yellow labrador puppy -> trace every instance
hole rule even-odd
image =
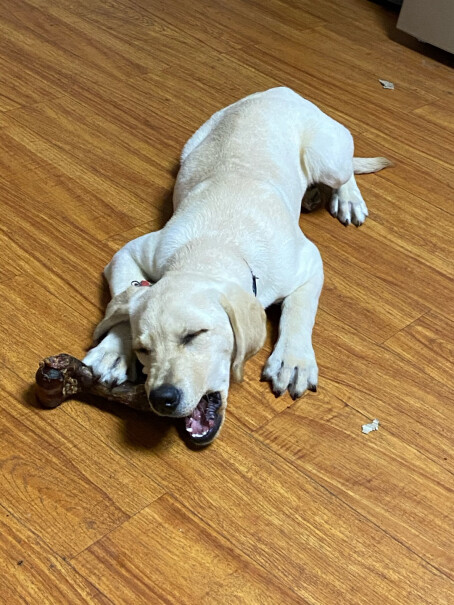
[[[304,236],[298,225],[303,195],[310,184],[323,183],[333,189],[329,211],[343,223],[361,225],[368,213],[353,174],[376,171],[390,164],[385,158],[353,158],[353,140],[348,130],[288,88],[276,88],[247,97],[213,115],[185,144],[173,197],[174,215],[162,230],[137,238],[116,253],[104,271],[113,297],[93,337],[100,343],[88,352],[85,361],[105,383],[121,383],[130,376],[137,356],[146,374],[146,389],[151,407],[160,415],[185,418],[186,431],[194,443],[207,444],[216,437],[224,419],[230,376],[240,382],[245,361],[263,346],[266,328],[264,309],[273,303],[283,302],[277,343],[263,370],[263,377],[271,382],[275,394],[289,393],[295,399],[307,389],[316,391],[318,372],[311,336],[323,279],[322,261],[317,247]]]

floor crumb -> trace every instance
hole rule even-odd
[[[377,431],[379,427],[379,421],[378,419],[374,419],[371,423],[362,425],[362,433],[367,434],[373,431]]]
[[[384,89],[393,89],[395,88],[393,83],[389,81],[385,80],[379,79],[380,84],[382,85]]]

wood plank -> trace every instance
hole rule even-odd
[[[21,367],[17,367],[17,373],[2,363],[0,366],[0,409],[6,410],[10,414],[20,419],[29,413],[35,411],[37,406],[33,385],[34,383],[33,376],[30,376],[30,382],[19,375],[22,371]]]
[[[428,380],[417,365],[410,364],[380,345],[375,345],[333,317],[320,311],[315,328],[315,344],[321,377],[320,386],[326,383],[333,386],[338,397],[369,418],[379,418],[385,422],[389,432],[450,471],[453,446],[449,427],[454,420],[454,413],[452,405],[453,393],[448,386],[434,380]]]
[[[353,594],[360,603],[401,603],[401,594],[406,594],[410,602],[448,604],[453,583],[445,576],[312,480],[306,477],[228,419],[221,439],[201,453],[193,452],[189,463],[187,449],[173,433],[167,433],[161,437],[154,431],[151,423],[146,427],[130,422],[129,437],[135,445],[135,463],[204,520],[211,530],[229,539],[234,535],[236,547],[270,573],[289,586],[303,599],[313,602],[333,603],[341,600],[345,594]],[[85,409],[80,421],[95,427],[96,433],[118,450],[120,446],[111,430],[103,434],[107,427],[94,421],[96,411]],[[80,568],[83,573],[91,567],[89,558],[84,568]],[[97,562],[105,556],[101,550]],[[139,545],[137,559],[142,559]],[[72,408],[71,415],[81,409]],[[137,544],[134,536],[130,544]]]
[[[46,200],[46,208],[49,215],[88,235],[93,239],[106,239],[117,232],[123,227],[128,226],[132,228],[135,224],[143,222],[147,215],[128,214],[120,208],[121,204],[120,200],[116,203],[118,207],[115,212],[109,201],[101,198],[87,189],[84,185],[69,177],[54,166],[48,166],[41,168],[37,168],[31,173],[23,173],[14,178],[9,178],[9,184],[0,184],[0,189],[3,195],[13,199],[13,204],[20,203],[15,207],[10,203],[11,212],[20,216],[20,209],[32,205],[39,205],[41,200]],[[16,271],[12,262],[10,270]],[[53,186],[48,186],[51,181]]]
[[[103,284],[101,271],[111,258],[112,250],[105,244],[98,244],[82,231],[72,228],[63,221],[50,216],[41,216],[35,211],[21,211],[19,206],[9,212],[5,222],[8,227],[8,235],[0,238],[5,244],[5,256],[15,268],[18,277],[2,284],[9,299],[14,295],[14,288],[20,300],[18,304],[27,307],[23,292],[31,292],[36,285],[55,296],[57,306],[66,297],[67,305],[78,313],[96,319],[98,309],[103,308],[106,303],[105,296],[107,288]],[[43,312],[48,313],[48,319],[52,320],[53,312],[50,304]],[[10,200],[5,200],[4,206],[10,208]],[[10,302],[6,299],[1,304],[9,306]]]
[[[384,342],[385,346],[413,364],[418,366],[428,379],[433,378],[454,389],[454,371],[453,367],[454,355],[454,323],[435,313],[429,312]]]
[[[93,305],[91,313],[87,313],[83,309],[82,314],[53,294],[27,276],[20,276],[6,284],[0,284],[0,312],[2,319],[0,326],[0,335],[3,344],[0,356],[0,362],[15,372],[19,372],[21,377],[29,384],[34,383],[34,376],[40,360],[48,355],[69,351],[79,357],[83,357],[84,349],[90,342],[93,319],[96,315],[96,309]],[[30,301],[40,301],[35,305]],[[70,292],[66,291],[69,300]]]
[[[133,516],[163,494],[164,490],[156,484],[151,477],[146,476],[135,467],[132,461],[116,453],[107,445],[100,442],[93,433],[86,430],[65,412],[63,408],[51,411],[39,410],[33,414],[29,414],[21,419],[22,424],[35,433],[48,444],[58,449],[60,456],[71,460],[71,464],[89,481],[103,492],[110,505],[115,505],[128,516]]]
[[[57,603],[63,603],[107,605],[110,601],[92,585],[79,574],[69,562],[53,553],[51,549],[33,532],[27,529],[9,512],[0,505],[0,564],[2,571],[0,578],[0,592],[3,602],[13,605],[22,605],[26,603],[41,603],[45,605],[53,605]]]
[[[86,430],[65,412],[66,406],[52,410],[41,409],[35,399],[34,384],[23,379],[7,368],[3,366],[0,378],[0,408],[19,419],[22,425],[26,427],[52,448],[58,450],[60,454],[69,460],[92,484],[97,485],[111,502],[129,516],[133,515],[162,495],[164,491],[149,477],[140,472],[130,460],[117,454],[107,445],[102,444],[91,431]],[[85,405],[79,402],[73,405]],[[92,403],[96,403],[96,399],[92,399]]]
[[[391,93],[383,89],[378,80],[381,76],[377,69],[377,64],[368,60],[369,53],[360,52],[363,62],[353,69],[348,52],[349,44],[348,39],[339,35],[331,46],[328,30],[321,29],[311,30],[305,35],[303,31],[297,43],[287,40],[266,42],[257,45],[257,51],[284,60],[287,64],[300,72],[308,74],[322,81],[327,85],[333,85],[344,91],[354,91],[357,101],[356,106],[351,109],[362,113],[367,104],[369,111],[377,112],[382,109],[384,112],[397,111],[404,113],[433,101],[437,100],[437,96],[421,90],[415,91],[412,87],[402,84]],[[313,44],[311,38],[318,37]]]
[[[280,582],[252,562],[204,522],[204,513],[196,515],[170,496],[164,496],[149,506],[129,521],[72,560],[73,566],[98,587],[102,586],[106,595],[116,602],[125,603],[217,603],[304,603],[308,602],[282,586]],[[172,577],[169,582],[169,569],[173,569]]]
[[[377,343],[383,342],[387,336],[408,325],[409,321],[414,321],[428,309],[418,302],[397,298],[394,287],[383,280],[360,268],[347,256],[343,256],[338,250],[325,246],[325,238],[321,238],[320,248],[324,262],[325,280],[319,307]],[[344,232],[350,246],[355,246],[357,238],[364,238],[368,240],[367,226],[360,233]],[[339,228],[334,223],[333,228]],[[331,217],[325,217],[327,221]]]
[[[174,0],[167,2],[157,0],[151,5],[145,0],[137,0],[137,5],[149,12],[156,15],[180,30],[185,36],[194,37],[218,50],[227,52],[229,48],[248,46],[259,42],[264,39],[285,39],[289,38],[297,40],[299,31],[322,24],[323,20],[289,5],[284,12],[281,3],[277,0],[270,0],[265,6],[259,2],[243,2],[239,0],[233,0],[226,5],[208,0],[200,0],[196,6]]]
[[[22,425],[26,427],[52,448],[67,459],[83,474],[85,478],[104,492],[105,496],[128,516],[134,515],[165,492],[151,478],[146,476],[135,467],[132,461],[114,452],[109,446],[102,443],[92,432],[87,430],[66,413],[66,408],[70,403],[53,410],[41,409],[35,398],[34,383],[18,375],[5,366],[1,366],[0,381],[0,408],[21,421]],[[91,398],[91,404],[97,404],[96,398]],[[84,406],[80,401],[72,405]]]
[[[79,2],[75,4],[66,0],[58,0],[57,5],[60,13],[67,12],[69,21],[74,13],[86,21],[108,31],[110,35],[117,37],[124,43],[137,45],[147,52],[152,48],[159,51],[156,35],[170,35],[175,38],[177,44],[186,46],[190,49],[197,45],[209,51],[211,49],[221,52],[227,51],[231,48],[241,46],[243,39],[230,29],[215,19],[207,18],[206,11],[196,7],[187,7],[184,3],[174,2],[171,7],[163,2],[146,3],[128,2],[105,3],[101,0],[95,0],[91,2]],[[44,11],[49,9],[44,0],[32,0],[35,6],[40,6]],[[198,53],[192,52],[192,58],[197,57]],[[190,57],[184,54],[181,56]]]
[[[359,23],[366,22],[371,24],[371,28],[375,33],[380,32],[381,26],[384,22],[388,23],[390,19],[396,21],[392,11],[389,11],[390,7],[377,4],[371,4],[367,3],[362,0],[350,0],[347,2],[340,3],[329,0],[319,0],[316,4],[309,0],[299,0],[297,3],[304,11],[314,15],[330,23],[342,25],[347,22],[351,21],[353,15]]]
[[[353,89],[346,79],[338,76],[333,69],[334,77],[329,74],[326,78],[315,69],[311,69],[311,64],[302,62],[295,64],[289,60],[284,52],[272,54],[263,49],[254,46],[247,49],[241,49],[232,51],[229,56],[240,63],[273,77],[277,85],[288,85],[304,97],[313,102],[332,117],[342,123],[354,134],[362,133],[370,120],[371,112],[380,114],[383,106],[375,107],[376,103],[385,102],[379,94],[383,91],[376,90],[367,84],[362,86],[363,91],[360,95],[356,87]]]
[[[304,405],[317,409],[319,393],[325,389],[369,419],[378,418],[385,424],[388,432],[408,446],[414,448],[450,472],[453,446],[449,427],[454,420],[452,389],[443,381],[439,382],[432,378],[419,367],[417,358],[411,363],[396,354],[360,335],[355,328],[351,328],[320,309],[315,325],[313,342],[319,367],[319,390],[318,394],[306,393],[303,399]],[[232,387],[231,393],[234,398],[230,403],[228,413],[237,425],[256,430],[266,424],[272,425],[293,403],[288,393],[276,401],[267,383],[259,383],[262,367],[271,349],[269,343],[246,367],[246,382]]]
[[[418,356],[410,358],[414,363],[410,364],[391,352],[386,352],[384,347],[375,345],[370,340],[359,335],[358,331],[321,310],[316,321],[313,342],[320,370],[319,391],[327,388],[369,418],[378,416],[387,419],[387,429],[409,446],[415,447],[449,471],[452,448],[448,427],[453,420],[451,405],[452,395],[449,378],[438,382],[429,378],[429,373],[419,367]],[[245,382],[231,387],[231,400],[228,414],[241,426],[255,430],[272,421],[294,404],[288,394],[276,400],[267,383],[259,383],[263,366],[272,349],[270,333],[265,347],[246,365]],[[303,400],[308,405],[317,408],[318,394],[306,393]],[[400,427],[403,423],[407,429],[403,432]]]
[[[213,91],[222,93],[223,103],[217,101],[216,110],[225,105],[254,92],[284,85],[291,87],[329,113],[332,117],[341,121],[354,133],[362,131],[364,127],[355,117],[353,112],[348,113],[353,101],[353,95],[336,88],[328,90],[326,84],[318,78],[306,73],[301,73],[280,60],[257,51],[255,47],[251,47],[246,50],[236,50],[220,56],[213,63],[201,58],[195,63],[191,62],[183,67],[178,65],[170,69],[163,70],[163,74],[173,75],[176,81],[181,83],[185,89],[192,89],[194,81],[204,84],[203,103],[213,98]],[[148,74],[143,80],[148,81],[153,75]]]
[[[148,208],[153,190],[149,183],[168,188],[171,184],[171,172],[176,158],[170,160],[156,153],[156,144],[168,145],[169,131],[161,115],[159,119],[159,127],[153,130],[154,145],[150,144],[150,139],[145,136],[145,141],[141,141],[139,137],[104,117],[101,106],[96,113],[69,97],[65,97],[48,104],[41,104],[28,109],[8,112],[11,127],[6,127],[7,134],[20,142],[24,141],[27,133],[33,133],[34,137],[44,141],[70,156],[91,171],[95,168],[102,178],[108,178],[120,187],[143,199]],[[77,131],[73,127],[74,121],[78,123]]]
[[[32,65],[38,73],[44,72],[44,64],[59,66],[54,74],[46,74],[45,79],[53,80],[57,74],[62,74],[65,67],[69,70],[63,80],[68,82],[68,77],[73,78],[86,77],[90,74],[95,78],[105,74],[126,78],[145,72],[149,69],[156,67],[156,62],[152,54],[143,52],[132,44],[128,44],[104,29],[80,18],[76,14],[61,10],[55,6],[44,5],[42,10],[31,2],[19,0],[15,3],[14,11],[3,11],[0,21],[0,30],[7,45],[7,51],[12,57],[16,54],[15,50],[20,46],[33,61]],[[33,41],[32,45],[26,44],[26,40]]]
[[[451,495],[454,488],[454,477],[448,470],[444,470],[402,439],[399,434],[393,435],[387,432],[387,418],[383,416],[378,432],[365,436],[361,431],[361,425],[372,420],[336,397],[336,390],[329,387],[321,390],[312,406],[306,398],[294,404],[255,433],[266,445],[289,461],[304,474],[318,482],[391,535],[398,536],[402,543],[452,579],[454,579],[454,557],[451,546],[454,540],[454,526],[450,520],[454,513],[454,503]],[[401,432],[407,432],[403,421]]]
[[[409,192],[423,200],[430,206],[434,206],[451,215],[454,214],[452,200],[454,193],[454,188],[445,179],[441,179],[429,168],[420,162],[418,158],[398,151],[391,141],[386,143],[374,141],[364,133],[355,136],[355,143],[356,155],[366,157],[373,157],[379,155],[383,155],[395,162],[395,167],[382,171],[379,176],[383,179]]]
[[[375,142],[384,149],[395,149],[394,154],[411,158],[411,162],[432,172],[436,178],[452,189],[454,184],[450,163],[453,159],[452,144],[454,140],[451,134],[435,126],[429,125],[425,120],[420,122],[420,118],[414,114],[407,114],[406,119],[382,114],[379,124],[370,126],[364,133],[370,140]],[[430,148],[426,145],[427,137],[432,138]]]
[[[10,114],[3,114],[5,122],[5,127],[2,132],[2,141],[8,140],[7,146],[10,146],[10,141],[14,141],[16,151],[12,162],[18,168],[3,177],[4,187],[8,187],[8,181],[17,186],[17,176],[22,174],[27,167],[19,161],[22,155],[30,155],[40,168],[44,166],[50,170],[57,168],[66,176],[77,181],[94,195],[107,199],[110,205],[115,205],[115,210],[121,213],[125,212],[132,216],[137,216],[138,220],[149,220],[156,216],[156,210],[148,199],[144,200],[101,174],[97,169],[96,164],[86,164],[83,160],[79,160],[69,152],[55,146],[50,134],[49,141],[36,135],[33,131],[18,125],[12,125]],[[163,193],[163,188],[150,182],[149,189],[150,195],[154,195],[158,198],[167,195],[167,190]],[[9,196],[15,197],[9,186]]]
[[[61,556],[72,557],[126,520],[128,516],[100,488],[84,475],[71,458],[67,456],[51,442],[47,442],[39,434],[5,411],[0,409],[0,425],[2,433],[1,471],[0,478],[1,487],[0,504],[9,511],[14,511],[14,516],[29,529],[37,533],[53,551]]]
[[[121,194],[113,201],[90,190],[87,186],[71,176],[62,172],[60,167],[50,164],[34,168],[32,172],[24,171],[14,176],[10,173],[6,178],[7,184],[0,186],[3,195],[11,196],[18,208],[28,208],[32,205],[39,206],[45,201],[47,214],[90,236],[94,240],[104,239],[124,228],[132,227],[155,215],[160,215],[153,205],[149,204],[149,210],[137,203],[134,212],[126,212],[132,206],[128,202],[124,203]],[[21,159],[21,152],[15,156],[17,160]],[[16,212],[13,207],[11,211]]]
[[[47,82],[39,75],[27,69],[24,69],[3,55],[0,55],[0,80],[1,84],[0,91],[0,113],[23,106],[32,105],[39,102],[61,96],[61,90],[55,88]]]
[[[415,110],[414,113],[422,117],[427,121],[438,126],[443,129],[447,129],[452,133],[454,133],[454,120],[451,103],[445,100],[443,101],[438,101],[422,107]],[[454,82],[453,87],[454,89]]]
[[[413,194],[390,183],[379,175],[372,174],[361,180],[361,186],[364,197],[374,201],[370,214],[371,220],[368,230],[375,234],[382,240],[383,244],[406,250],[414,259],[418,260],[442,274],[449,276],[454,276],[452,241],[454,237],[454,225],[447,213],[440,209],[428,206],[425,200],[418,198]]]
[[[369,72],[375,77],[375,81],[378,85],[378,78],[390,80],[396,85],[394,91],[383,91],[384,95],[400,96],[401,90],[412,91],[418,97],[427,97],[429,102],[435,102],[439,96],[452,91],[454,86],[454,77],[450,67],[430,58],[422,59],[420,55],[404,47],[397,41],[391,39],[385,28],[377,28],[371,36],[370,21],[361,22],[354,18],[344,21],[341,28],[335,23],[328,24],[322,28],[315,28],[301,34],[301,44],[313,50],[323,50],[324,54],[331,59],[337,59],[339,48],[342,48],[342,57],[354,70],[359,69]],[[405,70],[401,69],[401,63],[405,59]]]
[[[452,291],[453,287],[449,263],[431,253],[438,267],[434,267],[424,261],[423,251],[418,249],[419,258],[414,257],[412,251],[411,225],[415,226],[418,241],[422,242],[428,251],[431,246],[431,240],[423,241],[424,223],[416,226],[416,220],[405,212],[397,214],[391,199],[383,200],[381,182],[375,180],[374,189],[369,191],[366,184],[373,176],[369,174],[358,181],[370,209],[371,216],[358,231],[349,231],[333,223],[337,228],[330,224],[330,218],[323,210],[304,217],[304,233],[319,246],[322,258],[327,257],[327,261],[337,254],[348,258],[359,268],[363,268],[371,275],[389,285],[396,293],[396,305],[400,306],[400,301],[415,302],[415,310],[427,307],[445,315],[452,320]],[[382,212],[375,198],[379,199],[384,208],[389,208],[392,214],[384,219],[390,226],[390,231],[374,220],[374,215],[380,219]],[[402,222],[407,225],[407,233],[401,241],[398,236],[398,223]],[[395,226],[391,225],[393,216],[398,217]],[[450,224],[449,214],[443,220]],[[435,221],[431,226],[436,234]],[[434,252],[438,248],[434,239]],[[346,276],[346,288],[350,277]],[[422,214],[422,209],[417,212]]]

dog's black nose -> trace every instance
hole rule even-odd
[[[164,384],[159,387],[149,392],[149,399],[154,409],[160,414],[167,415],[176,409],[181,399],[181,391],[172,385]]]

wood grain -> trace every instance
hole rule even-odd
[[[265,567],[282,582],[287,583],[301,598],[310,602],[337,602],[346,594],[352,594],[361,603],[399,603],[401,591],[405,591],[411,602],[432,602],[426,590],[430,585],[442,602],[447,604],[452,584],[445,575],[432,566],[428,567],[418,556],[385,533],[376,525],[337,498],[328,490],[298,471],[229,419],[223,430],[223,442],[218,441],[202,454],[193,452],[190,463],[183,445],[168,435],[156,446],[157,436],[137,424],[129,426],[129,439],[138,447],[136,463],[194,511],[214,530],[228,539],[235,535],[235,545],[249,557]],[[110,435],[101,435],[105,428],[100,426],[98,436],[116,448],[122,446]],[[86,415],[80,421],[93,425]]]
[[[204,521],[207,511],[202,509],[196,514],[192,513],[172,497],[163,496],[118,529],[74,559],[73,564],[82,574],[90,576],[96,585],[103,588],[104,593],[118,603],[164,603],[175,602],[172,596],[173,587],[178,586],[179,602],[190,605],[195,602],[212,603],[219,597],[233,603],[245,602],[238,599],[254,598],[253,602],[274,603],[309,603],[286,588],[271,575],[265,574],[259,566],[254,564]],[[132,539],[135,545],[135,556],[131,558],[128,545]],[[169,573],[177,564],[178,572]],[[182,551],[186,557],[181,558]]]
[[[420,368],[427,376],[435,379],[451,388],[454,388],[454,323],[431,311],[395,334],[384,343],[387,348],[397,353],[403,358]]]
[[[90,583],[81,576],[67,560],[56,555],[35,532],[27,530],[17,519],[1,505],[0,510],[0,526],[1,530],[0,551],[0,563],[2,570],[0,577],[0,593],[4,602],[13,605],[21,605],[25,603],[42,603],[46,605],[53,605],[57,603],[66,603],[98,605],[106,605],[111,602]]]
[[[454,594],[453,527],[453,255],[453,112],[454,77],[452,57],[397,33],[395,8],[366,0],[248,0],[153,0],[5,0],[0,16],[0,340],[0,603],[69,603],[276,604],[285,603],[387,605],[450,605]],[[161,227],[170,216],[172,190],[182,144],[213,112],[245,95],[281,84],[294,88],[353,131],[357,156],[387,155],[396,165],[377,174],[357,177],[371,214],[362,229],[345,229],[323,209],[302,216],[300,226],[321,251],[327,275],[313,336],[320,370],[319,389],[294,403],[288,395],[276,399],[259,375],[277,337],[278,307],[268,310],[268,335],[264,348],[246,364],[245,382],[231,386],[226,422],[219,440],[207,449],[193,452],[183,444],[177,423],[99,401],[69,401],[55,411],[37,409],[31,386],[39,359],[62,350],[82,357],[109,297],[100,272],[116,250],[131,239]],[[363,436],[360,425],[377,417],[380,431]],[[378,78],[393,80],[395,90],[382,90]]]
[[[451,456],[452,441],[449,427],[454,420],[453,391],[443,383],[427,379],[418,366],[405,362],[401,357],[388,351],[385,347],[373,344],[331,316],[326,315],[322,310],[319,314],[316,337],[320,334],[319,349],[323,350],[319,356],[321,374],[336,390],[336,395],[369,418],[386,418],[388,430],[408,444],[415,447],[447,470],[452,470]]]
[[[75,462],[69,459],[59,450],[55,443],[47,443],[39,434],[5,412],[1,411],[0,424],[2,433],[1,476],[2,505],[9,510],[24,524],[38,533],[55,552],[62,556],[72,557],[94,541],[126,520],[128,516],[114,502],[110,502],[98,486],[89,481]]]
[[[452,111],[450,109],[450,103],[445,101],[438,101],[417,109],[415,113],[422,117],[426,120],[441,127],[442,129],[446,129],[453,133],[454,133],[454,119],[452,115]]]
[[[454,479],[449,470],[443,470],[416,449],[411,441],[389,433],[387,429],[387,414],[382,414],[381,430],[367,436],[361,433],[361,425],[372,420],[335,396],[336,388],[326,388],[317,401],[317,406],[311,405],[307,398],[290,407],[260,429],[256,433],[265,443],[295,465],[302,473],[307,474],[367,517],[372,517],[392,535],[398,535],[405,545],[439,570],[453,578],[454,561],[451,547],[454,531],[450,520],[454,512],[451,508]],[[319,443],[323,443],[330,456],[319,456]],[[402,482],[402,477],[407,477],[407,483]],[[408,432],[404,425],[401,432]],[[447,533],[447,522],[451,528]]]

